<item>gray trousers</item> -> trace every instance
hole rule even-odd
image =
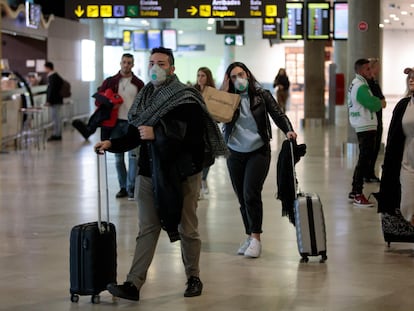
[[[135,252],[131,268],[127,276],[127,281],[132,282],[139,290],[146,280],[147,272],[152,261],[161,230],[160,221],[154,203],[153,187],[151,178],[138,175],[136,179],[136,186],[135,188],[138,206],[138,217],[139,231],[136,240],[136,245]],[[182,183],[184,199],[181,221],[179,228],[182,258],[187,278],[191,276],[199,277],[199,261],[201,249],[201,241],[198,230],[198,220],[196,212],[201,180],[201,173],[189,177]]]

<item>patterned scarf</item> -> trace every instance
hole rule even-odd
[[[128,114],[128,119],[130,124],[137,127],[141,125],[154,126],[166,114],[180,105],[185,104],[198,104],[202,110],[207,143],[213,156],[215,157],[228,154],[228,150],[216,122],[211,117],[207,110],[202,97],[198,91],[194,88],[181,83],[176,75],[172,75],[161,87],[155,88],[151,83],[147,83],[144,87],[138,94]]]

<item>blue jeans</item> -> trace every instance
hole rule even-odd
[[[138,155],[139,149],[135,147],[135,149],[128,151],[128,170],[127,170],[124,158],[124,153],[115,153],[115,164],[117,172],[118,180],[120,188],[123,189],[123,188],[127,190],[129,194],[133,194],[134,192],[136,173],[137,173]],[[118,119],[117,123],[111,132],[110,137],[115,138],[122,136],[126,133],[129,125],[127,120],[122,120]]]
[[[53,123],[52,135],[55,136],[61,136],[62,134],[62,123],[60,115],[61,106],[63,106],[60,104],[50,105],[51,112],[51,116]]]

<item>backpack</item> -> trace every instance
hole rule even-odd
[[[69,82],[67,80],[63,79],[62,80],[62,84],[59,93],[62,98],[66,98],[71,97],[71,86]]]

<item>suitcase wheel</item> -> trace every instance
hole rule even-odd
[[[71,302],[76,303],[79,301],[79,296],[75,294],[71,294]]]
[[[322,255],[322,258],[320,259],[320,263],[324,263],[328,258],[326,255]]]
[[[300,263],[307,263],[309,260],[310,259],[306,256],[305,256],[301,258]]]
[[[92,303],[95,304],[99,304],[100,302],[100,296],[98,295],[92,295],[91,300]]]

